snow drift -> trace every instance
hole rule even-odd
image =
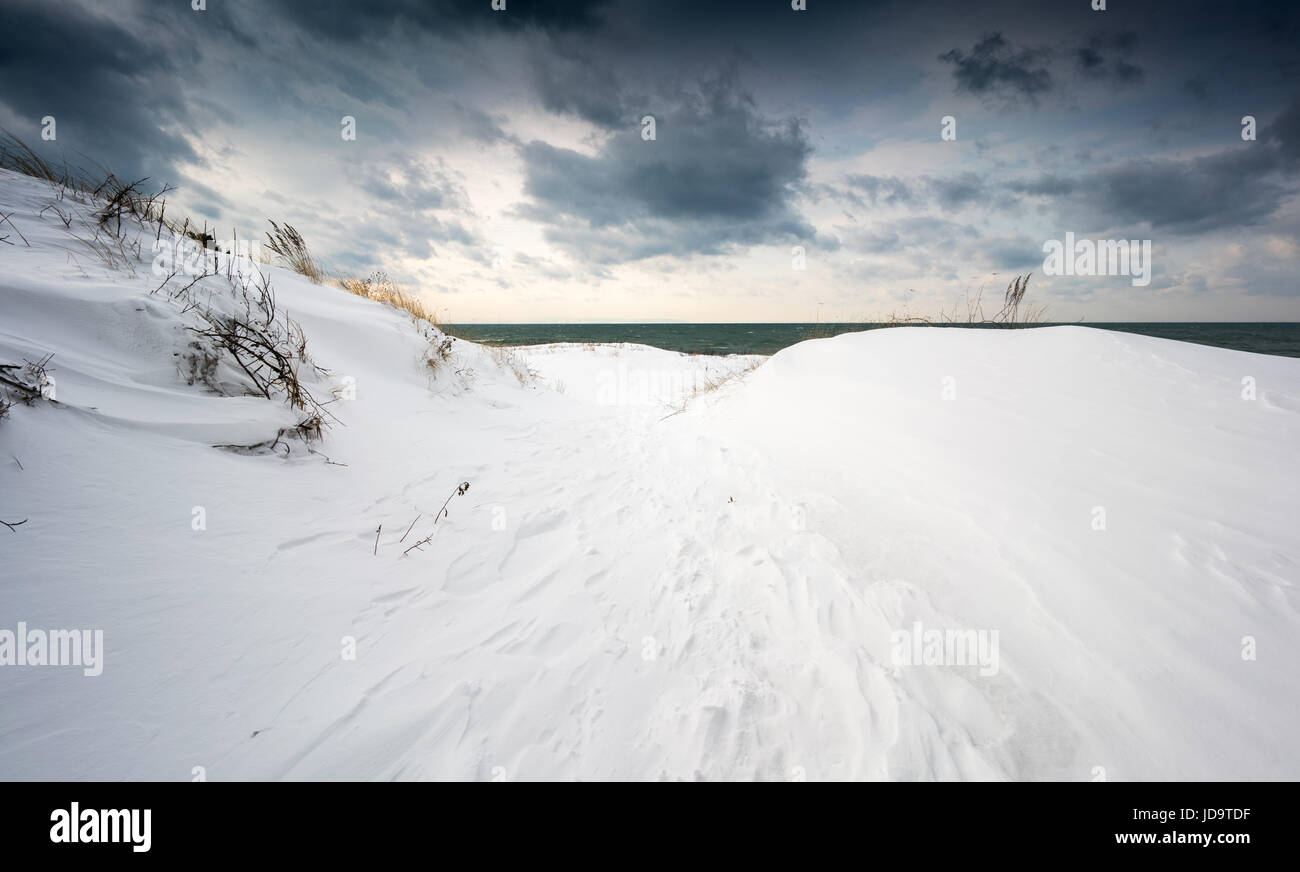
[[[402,312],[268,267],[280,308],[300,324],[316,369],[304,376],[338,422],[322,438],[249,453],[212,447],[266,441],[300,417],[284,402],[188,382],[185,356],[195,313],[155,292],[146,239],[138,262],[110,269],[44,207],[56,194],[46,184],[0,172],[0,204],[31,243],[0,249],[0,365],[52,356],[55,398],[17,404],[0,424],[0,520],[28,522],[0,533],[0,627],[102,630],[102,671],[14,664],[0,667],[0,777],[75,779],[570,779],[1298,779],[1295,732],[1300,634],[1295,595],[1300,507],[1300,362],[1075,327],[1015,331],[897,328],[803,343],[766,359],[700,358],[639,346],[551,346],[503,352],[455,341],[449,359],[429,366],[430,330]],[[995,661],[908,662],[914,632],[997,643]]]

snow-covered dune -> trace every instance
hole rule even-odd
[[[302,417],[281,400],[218,394],[186,378],[195,312],[157,292],[146,238],[138,260],[110,269],[50,211],[48,185],[0,172],[0,203],[31,244],[0,247],[0,365],[52,357],[56,399],[16,405],[0,424],[0,520],[28,522],[0,533],[0,627],[102,629],[102,674],[71,667],[0,665],[0,778],[127,779],[253,778],[470,779],[1072,779],[1298,778],[1300,625],[1295,588],[1300,551],[1300,362],[1075,327],[1008,332],[902,328],[803,343],[767,359],[690,357],[647,347],[550,346],[499,352],[459,340],[436,369],[428,365],[431,343],[406,313],[268,267],[280,308],[300,323],[320,372],[303,375],[338,421],[321,440],[250,455],[212,446],[266,441]],[[982,644],[978,662],[909,663],[915,631],[962,631]]]
[[[837,554],[820,567],[852,594],[819,598],[827,618],[806,636],[825,641],[831,610],[858,607],[868,615],[848,623],[848,644],[863,644],[881,661],[883,627],[998,628],[1001,666],[997,677],[972,679],[949,670],[904,669],[879,710],[894,711],[893,744],[882,766],[890,776],[1084,777],[1096,765],[1113,778],[1294,778],[1300,759],[1291,731],[1299,700],[1291,665],[1300,661],[1295,588],[1300,542],[1294,522],[1300,507],[1300,362],[1077,327],[1012,332],[929,329],[876,331],[796,346],[775,356],[705,418],[710,431],[772,473],[781,500],[802,506],[803,535]],[[863,620],[882,624],[874,636],[861,634]],[[1254,381],[1254,399],[1243,398],[1243,379]]]

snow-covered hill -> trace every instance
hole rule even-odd
[[[1300,778],[1297,581],[1300,552],[1300,362],[1081,328],[1002,331],[903,328],[802,343],[767,360],[700,358],[639,347],[548,346],[503,353],[460,341],[430,368],[439,334],[402,312],[267,266],[278,303],[308,338],[304,383],[338,421],[316,442],[291,434],[304,414],[279,398],[252,397],[228,358],[208,365],[191,344],[200,309],[231,291],[225,277],[204,278],[188,298],[155,291],[150,232],[113,268],[84,242],[92,228],[41,210],[56,199],[48,184],[0,172],[0,208],[27,239],[0,246],[0,365],[49,359],[54,398],[16,404],[0,425],[0,520],[28,522],[0,533],[0,628],[102,629],[102,674],[71,667],[0,665],[0,777],[83,779],[208,779],[1088,779]],[[925,665],[932,630],[973,641],[972,660]],[[63,200],[59,208],[93,222],[87,207]]]

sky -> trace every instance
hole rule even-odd
[[[1155,0],[1045,0],[832,2],[665,0],[492,1],[488,0],[171,0],[99,2],[0,0],[0,126],[51,159],[177,186],[169,205],[217,227],[217,236],[260,237],[270,219],[294,224],[334,275],[363,277],[381,269],[431,304],[445,322],[852,321],[965,312],[971,298],[999,299],[1012,276],[1033,272],[1028,297],[1053,321],[1300,320],[1300,3]],[[1149,282],[1127,275],[1045,275],[1045,245],[1072,239],[1150,241]]]

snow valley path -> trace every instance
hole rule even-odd
[[[99,674],[64,666],[0,665],[0,777],[12,779],[882,779],[1300,779],[1297,578],[1300,555],[1300,362],[1078,327],[1009,331],[901,328],[802,343],[766,359],[693,357],[640,346],[544,346],[504,352],[461,341],[430,367],[440,334],[401,311],[268,267],[279,308],[299,324],[318,367],[303,376],[337,421],[318,441],[294,437],[298,411],[239,389],[235,373],[192,348],[197,312],[162,292],[149,266],[150,231],[136,260],[110,266],[49,211],[50,186],[0,173],[0,204],[31,242],[0,250],[0,365],[48,360],[54,396],[15,404],[0,425],[0,519],[27,523],[0,531],[0,632],[103,631]],[[219,296],[230,284],[216,275],[199,282]]]

